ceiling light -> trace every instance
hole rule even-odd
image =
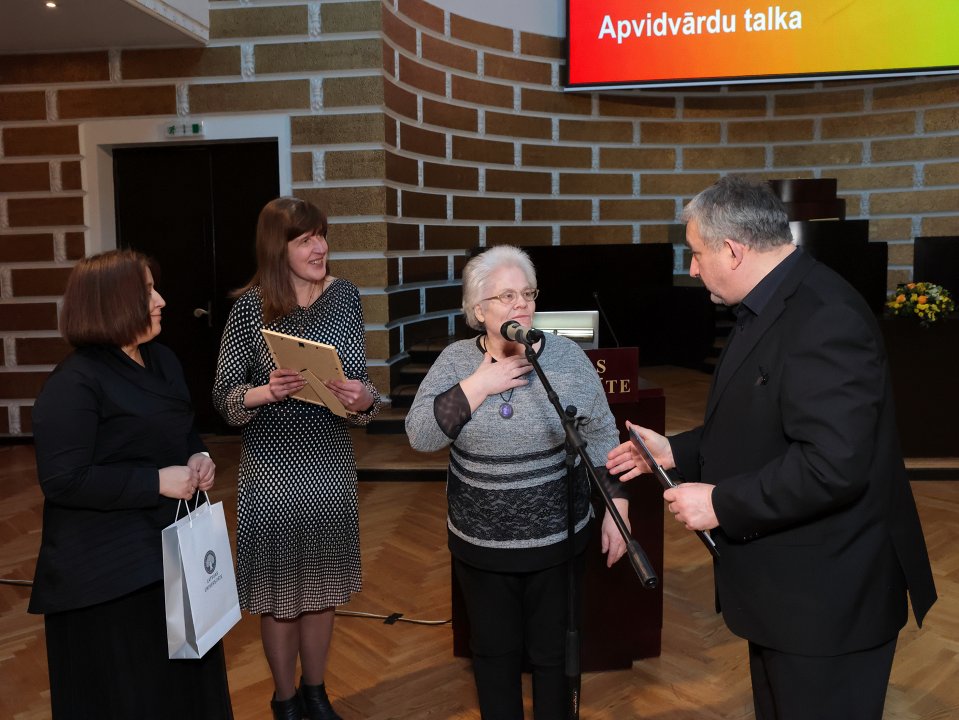
[[[54,2],[50,0],[45,3],[46,8],[56,8],[57,6],[56,2]]]

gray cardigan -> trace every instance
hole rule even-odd
[[[478,368],[485,354],[474,339],[455,342],[442,352],[420,385],[405,422],[412,448],[431,452],[452,444],[447,483],[449,543],[452,554],[465,562],[484,569],[508,571],[535,571],[563,561],[566,557],[566,498],[564,430],[535,371],[528,374],[529,384],[501,394],[487,397],[471,416],[468,403],[458,384]],[[603,466],[608,452],[619,443],[615,422],[597,374],[589,359],[574,342],[559,336],[547,335],[540,349],[538,360],[563,407],[574,405],[578,415],[587,419],[580,428],[593,466]],[[578,550],[586,546],[586,528],[590,515],[588,482],[577,457],[575,512]],[[506,420],[500,415],[500,406],[508,400],[514,415]],[[451,407],[461,415],[456,421],[451,420]]]

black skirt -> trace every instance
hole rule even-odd
[[[168,660],[163,584],[155,583],[125,596],[95,606],[45,615],[45,628],[51,691],[52,716],[54,720],[129,720],[133,718],[140,720],[229,720],[233,718],[222,642],[217,644],[200,660]]]

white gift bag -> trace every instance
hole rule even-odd
[[[226,634],[241,618],[232,556],[222,503],[211,504],[207,495],[207,502],[191,510],[187,502],[187,515],[162,530],[162,547],[168,650],[170,659],[193,659],[201,657]]]

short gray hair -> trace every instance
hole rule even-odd
[[[717,249],[727,237],[760,251],[766,250],[793,242],[786,208],[767,182],[753,182],[741,176],[732,175],[723,178],[694,197],[682,212],[682,221],[686,223],[696,219],[701,238],[707,247]]]
[[[463,286],[463,297],[462,306],[466,322],[471,328],[483,331],[486,326],[476,318],[475,308],[484,296],[487,281],[492,273],[502,267],[516,267],[524,273],[530,288],[536,288],[536,276],[535,269],[528,255],[519,248],[508,245],[497,245],[470,259],[464,267],[462,276]]]

